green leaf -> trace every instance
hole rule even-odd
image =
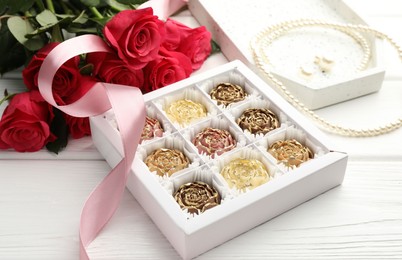
[[[83,75],[91,75],[93,71],[94,67],[94,65],[92,64],[87,64],[83,66],[82,66],[79,71],[80,71],[80,74]]]
[[[25,20],[18,16],[15,16],[8,19],[7,24],[11,32],[18,41],[22,43],[26,40],[25,37],[26,33],[30,32],[34,30],[28,21]]]
[[[53,25],[58,23],[58,20],[55,14],[49,10],[46,9],[37,15],[36,18],[37,22],[42,26],[46,26]]]
[[[97,34],[98,32],[97,28],[93,27],[87,27],[89,28],[74,26],[73,25],[65,28],[69,33],[84,34]]]
[[[52,108],[55,116],[50,125],[50,128],[51,132],[58,138],[53,142],[49,142],[46,146],[47,150],[48,150],[57,154],[64,148],[67,146],[68,140],[68,130],[66,122],[61,111],[56,108]]]
[[[48,26],[41,27],[35,30],[30,33],[28,33],[24,36],[28,39],[31,39],[37,36],[42,33],[46,32],[47,31],[55,25],[50,25]]]
[[[111,18],[112,17],[106,17],[102,18],[94,18],[90,19],[90,20],[95,22],[103,27]]]
[[[148,1],[149,0],[117,0],[117,2],[128,5],[139,5],[144,3]]]
[[[1,100],[0,98],[0,105],[4,102],[8,100],[11,100],[16,94],[17,93],[11,94],[9,94],[6,88],[4,92],[4,96]]]
[[[6,13],[10,15],[17,14],[15,13],[21,12],[21,13],[25,12],[33,6],[35,2],[35,0],[0,0],[0,14],[2,14]]]
[[[59,20],[55,23],[51,23],[43,26],[34,30],[31,32],[26,34],[25,37],[29,39],[33,38],[37,36],[42,33],[47,32],[45,31],[50,31],[50,29],[55,27],[56,25],[66,23],[68,24],[71,23],[71,18],[68,16],[65,17],[60,20]]]
[[[101,1],[99,0],[80,0],[80,2],[86,6],[91,7],[97,7],[101,5]]]
[[[29,22],[30,21],[25,20],[18,16],[15,16],[8,19],[7,22],[8,27],[13,36],[23,45],[29,50],[34,51],[38,50],[44,46],[44,43],[40,37],[38,37],[26,38],[25,36],[29,33],[33,32],[34,30],[32,26]]]
[[[0,35],[0,75],[13,70],[17,68],[22,66],[25,62],[27,58],[27,55],[24,48],[13,36],[7,27],[7,23],[5,19],[1,20]]]
[[[85,10],[78,15],[66,14],[57,14],[55,15],[62,20],[58,22],[61,24],[66,24],[68,25],[72,23],[76,24],[80,24],[82,25],[86,24],[89,20]]]
[[[220,46],[213,40],[211,40],[211,46],[212,50],[211,51],[211,55],[215,53],[217,53],[221,51]]]
[[[79,16],[78,16],[72,21],[73,23],[84,24],[88,21],[88,17],[86,16],[85,11],[82,11]]]
[[[64,19],[68,18],[73,19],[77,16],[76,15],[70,14],[56,14],[54,15],[58,18]]]
[[[119,1],[113,0],[105,0],[105,3],[108,5],[113,9],[117,11],[120,11],[134,9],[129,5],[124,4]]]

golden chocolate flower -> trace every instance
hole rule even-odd
[[[193,140],[193,144],[197,147],[199,154],[205,154],[209,155],[214,159],[215,154],[220,155],[226,152],[231,150],[236,147],[236,140],[232,136],[230,132],[226,130],[211,128],[206,128],[197,134]]]
[[[236,120],[237,124],[244,130],[248,130],[251,134],[261,134],[259,133],[265,134],[272,130],[277,129],[280,125],[279,121],[275,113],[267,109],[261,108],[260,109],[256,108],[251,108],[244,111],[242,115]]]
[[[268,152],[277,159],[279,163],[283,163],[288,167],[299,167],[300,164],[312,158],[313,158],[313,153],[308,147],[304,146],[295,139],[290,139],[288,140],[280,140],[274,143],[269,147]]]
[[[166,110],[166,113],[169,118],[170,119],[182,125],[183,124],[188,124],[192,122],[194,120],[199,118],[206,117],[207,113],[207,111],[205,107],[201,104],[193,101],[191,100],[183,99],[172,103],[170,105]]]
[[[163,134],[163,129],[159,121],[155,118],[153,118],[146,116],[145,126],[144,127],[141,136],[141,141],[145,140],[149,140],[154,138],[155,137],[161,137]]]
[[[177,190],[173,196],[182,209],[187,209],[189,213],[194,214],[198,214],[203,212],[207,210],[220,204],[221,199],[219,194],[214,188],[203,182],[198,181],[190,183],[184,184]]]
[[[236,187],[239,190],[245,191],[247,188],[251,190],[269,181],[270,180],[270,176],[265,166],[261,161],[254,159],[234,159],[221,170],[221,174],[228,184],[230,188]]]
[[[220,83],[211,90],[210,95],[212,99],[217,101],[218,105],[222,105],[226,106],[232,103],[238,102],[244,100],[247,95],[247,93],[245,93],[244,89],[238,85],[230,83]]]
[[[181,151],[174,149],[161,148],[156,150],[155,150],[145,159],[145,163],[148,167],[151,172],[156,171],[158,175],[162,176],[166,174],[170,176],[174,173],[185,168],[189,166],[189,160]]]

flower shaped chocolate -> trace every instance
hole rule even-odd
[[[209,155],[214,159],[215,154],[220,155],[235,148],[237,143],[235,139],[234,139],[229,131],[220,129],[210,128],[206,128],[195,136],[193,140],[193,144],[197,147],[199,154],[205,154]]]
[[[275,113],[267,109],[261,108],[262,109],[255,108],[251,108],[245,110],[241,116],[236,120],[237,124],[244,130],[248,130],[251,134],[265,134],[279,127],[280,125],[279,121]]]
[[[184,99],[173,102],[170,105],[166,110],[166,113],[169,118],[170,119],[182,125],[191,123],[194,120],[204,117],[206,117],[207,113],[207,111],[205,107],[201,104],[193,101],[191,100]]]
[[[154,138],[155,137],[162,137],[163,133],[163,129],[159,121],[155,118],[153,118],[146,116],[145,126],[144,127],[141,136],[141,141],[145,140],[149,140]]]
[[[280,140],[276,142],[269,146],[268,152],[277,159],[279,163],[283,163],[288,167],[299,167],[300,164],[312,158],[313,158],[313,153],[308,147],[304,146],[295,139],[290,139],[288,140]]]
[[[269,181],[270,180],[270,176],[265,166],[261,161],[254,159],[243,159],[234,159],[221,170],[221,174],[228,184],[230,188],[235,188],[239,190],[246,191],[246,189],[253,189]]]
[[[198,214],[203,212],[207,210],[220,204],[221,199],[219,194],[214,188],[203,182],[198,181],[189,183],[180,186],[173,196],[182,209],[187,209],[189,213],[194,214]]]
[[[222,105],[227,106],[232,103],[238,102],[244,100],[247,95],[243,88],[238,85],[230,83],[220,83],[211,90],[210,95],[212,99],[217,101],[218,105]]]
[[[158,175],[162,176],[166,174],[169,176],[178,171],[188,167],[189,163],[189,160],[181,151],[174,149],[159,148],[161,149],[154,150],[145,160],[145,163],[148,167],[151,172],[156,171]]]

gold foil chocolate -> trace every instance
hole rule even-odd
[[[299,167],[301,163],[313,158],[313,153],[308,147],[304,146],[295,139],[290,139],[288,140],[280,140],[276,142],[269,146],[268,151],[270,154],[278,160],[278,163],[282,163],[289,167],[293,168],[295,167]]]
[[[203,182],[198,181],[194,182],[188,183],[180,186],[173,196],[182,209],[187,209],[188,212],[192,214],[198,214],[203,212],[207,210],[220,204],[221,199],[219,194],[214,188]]]
[[[215,154],[220,155],[226,152],[231,150],[236,147],[237,141],[233,137],[229,131],[221,129],[211,128],[207,127],[196,135],[193,140],[193,144],[197,147],[199,153],[209,155],[214,158]]]
[[[244,100],[247,95],[243,88],[238,85],[230,83],[220,83],[211,90],[210,95],[212,99],[217,101],[218,105],[222,105],[226,106],[232,103],[238,102]]]
[[[207,113],[207,111],[205,107],[201,104],[193,101],[191,100],[184,99],[173,102],[169,106],[165,111],[169,119],[182,125],[184,125],[188,124],[197,119],[204,117],[206,117]]]
[[[260,161],[256,159],[240,159],[235,159],[230,162],[221,170],[221,174],[228,184],[230,188],[235,188],[239,190],[246,191],[247,188],[251,190],[269,181],[270,180],[270,176],[264,164]]]
[[[251,108],[245,110],[242,114],[236,121],[239,126],[244,130],[248,130],[251,134],[265,134],[279,127],[280,123],[276,114],[269,110],[264,108]]]
[[[156,171],[158,175],[162,176],[166,174],[170,176],[174,173],[185,168],[187,168],[190,162],[188,158],[180,151],[175,149],[160,148],[155,150],[145,159],[145,163],[148,167],[151,172]]]
[[[161,137],[163,134],[163,129],[160,123],[156,118],[152,118],[148,116],[146,116],[146,120],[145,123],[141,136],[141,141],[145,140],[149,140],[154,138],[157,137]]]

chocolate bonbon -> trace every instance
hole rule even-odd
[[[193,121],[202,117],[206,117],[207,113],[205,106],[200,103],[187,99],[182,99],[176,101],[172,103],[167,107],[165,111],[169,119],[182,125],[188,125]]]
[[[146,115],[146,119],[144,127],[142,131],[141,137],[141,141],[145,140],[149,140],[152,139],[156,137],[162,137],[164,131],[158,119],[147,116]]]
[[[311,150],[307,147],[303,145],[295,139],[290,139],[286,140],[280,140],[275,142],[269,146],[268,151],[271,155],[277,159],[279,163],[282,163],[289,167],[298,167],[301,163],[305,162],[310,159],[313,158],[313,154]]]
[[[166,174],[170,176],[174,173],[185,168],[187,168],[190,162],[188,158],[180,151],[176,149],[159,148],[155,150],[150,154],[149,154],[145,160],[145,163],[148,167],[151,172],[155,171],[158,175],[162,176]]]
[[[173,196],[182,209],[187,209],[188,212],[192,214],[198,214],[203,212],[207,210],[220,204],[221,199],[219,193],[211,186],[203,182],[197,181],[195,182],[187,183],[180,186]]]
[[[215,154],[220,155],[235,148],[237,143],[236,139],[234,139],[230,132],[226,130],[207,127],[200,132],[193,138],[192,142],[196,147],[199,153],[209,155],[214,158]]]
[[[248,130],[251,134],[265,134],[279,127],[280,123],[276,114],[271,111],[271,110],[263,108],[250,108],[245,110],[242,114],[236,121],[239,126],[244,130]]]
[[[230,104],[238,102],[244,100],[247,95],[247,94],[242,87],[236,84],[228,83],[221,83],[217,85],[210,91],[210,95],[211,99],[216,100],[218,104],[218,105],[222,105],[227,106]]]
[[[220,173],[226,181],[230,188],[235,188],[239,190],[246,191],[247,189],[251,190],[269,181],[270,179],[270,175],[267,169],[264,164],[260,161],[256,159],[246,159],[238,158],[231,161],[226,165],[223,168]]]

